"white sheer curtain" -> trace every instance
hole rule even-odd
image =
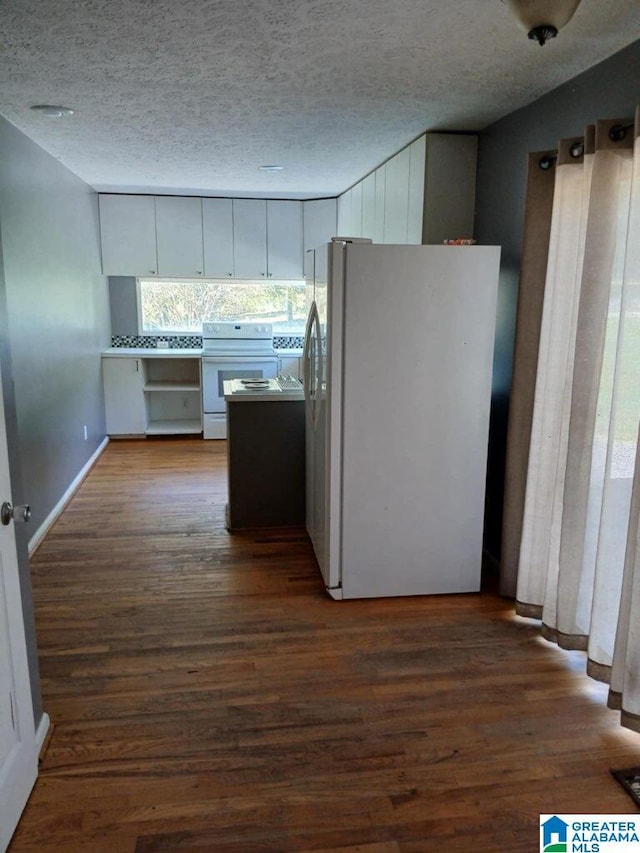
[[[587,650],[589,675],[611,683],[610,703],[622,710],[622,723],[640,731],[640,547],[638,543],[638,519],[640,512],[640,472],[634,472],[640,416],[640,167],[639,120],[635,129],[630,121],[601,121],[585,133],[583,157],[575,157],[575,140],[566,140],[559,146],[537,371],[517,587],[517,613],[542,618],[544,635],[565,647]]]

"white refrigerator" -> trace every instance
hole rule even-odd
[[[327,591],[334,599],[472,592],[480,589],[486,466],[494,336],[500,248],[488,246],[383,245],[337,239],[312,253],[307,286],[310,306],[305,337],[304,366],[306,421],[306,524]]]

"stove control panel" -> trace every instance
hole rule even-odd
[[[271,323],[243,323],[227,321],[223,322],[213,321],[206,321],[203,323],[202,338],[232,340],[271,340],[273,337],[273,328]]]

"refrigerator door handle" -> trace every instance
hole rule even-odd
[[[323,351],[322,328],[319,313],[316,306],[315,319],[315,365],[316,369],[315,380],[314,409],[313,407],[313,422],[314,430],[317,425],[320,416],[321,404],[321,398],[323,391],[325,364],[325,359]]]
[[[315,343],[317,335],[314,338],[314,330],[318,324],[318,311],[315,301],[313,301],[310,308],[306,326],[303,353],[303,378],[304,384],[305,406],[307,416],[313,425],[315,422],[315,407],[316,389],[312,383],[316,381],[317,375],[317,367],[311,362],[317,360],[317,352],[311,354],[315,348]]]

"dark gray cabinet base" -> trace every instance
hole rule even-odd
[[[227,400],[227,436],[229,502],[227,508],[227,529],[234,530],[253,528],[305,525],[305,413],[303,400],[265,401]]]

